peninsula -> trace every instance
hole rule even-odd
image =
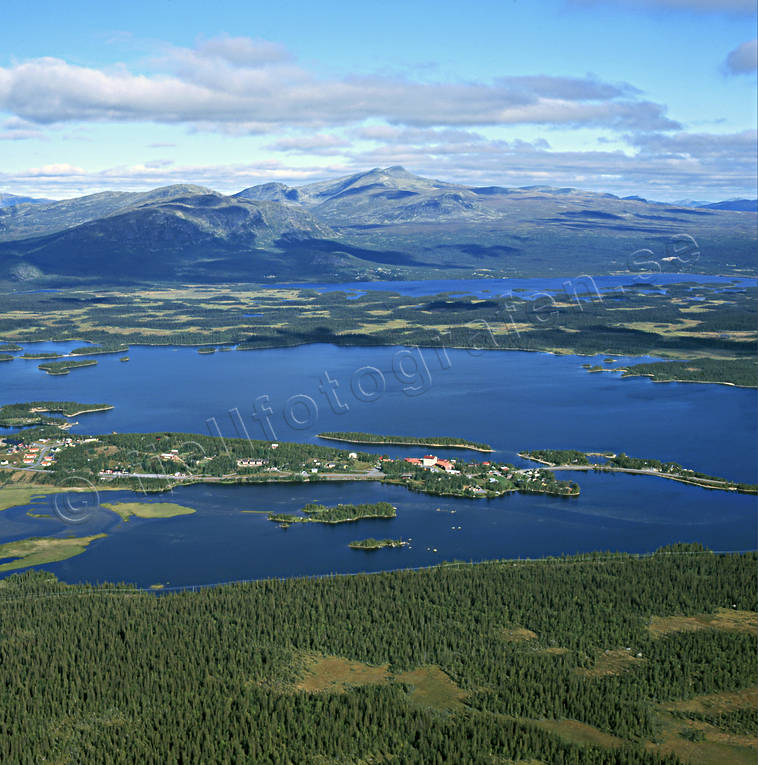
[[[538,450],[519,452],[520,457],[545,465],[547,470],[563,470],[617,472],[654,476],[714,490],[734,491],[747,494],[758,494],[758,485],[732,481],[728,479],[712,476],[686,468],[674,462],[665,462],[652,458],[633,458],[625,454],[581,452],[574,450],[561,450],[544,449]],[[591,456],[603,458],[607,461],[601,463],[593,463],[587,458]]]
[[[107,404],[85,404],[74,402],[33,401],[24,403],[8,404],[0,406],[0,427],[13,427],[37,425],[57,425],[62,426],[67,424],[63,419],[43,416],[49,413],[60,414],[68,418],[90,413],[111,410],[114,406]]]
[[[0,545],[0,559],[12,559],[0,564],[0,573],[64,560],[83,553],[93,541],[106,537],[104,533],[78,538],[60,538],[52,537],[23,539]]]

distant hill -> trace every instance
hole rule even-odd
[[[21,196],[5,193],[0,193],[0,208],[10,207],[22,204],[45,204],[54,200]]]
[[[100,218],[125,209],[151,203],[157,203],[179,197],[197,194],[217,194],[211,190],[203,187],[190,185],[173,185],[155,189],[148,192],[117,192],[107,191],[72,199],[16,205],[9,209],[0,209],[0,241],[20,239],[58,231]]]
[[[651,250],[665,269],[677,268],[677,260],[666,247],[672,236],[685,234],[696,239],[701,257],[686,264],[692,270],[715,273],[755,273],[755,224],[740,212],[645,201],[642,197],[620,197],[570,188],[469,186],[420,177],[396,165],[296,187],[272,183],[249,187],[229,197],[200,186],[176,185],[141,193],[107,191],[75,199],[35,204],[23,203],[0,209],[0,280],[27,280],[43,284],[128,282],[398,279],[448,278],[452,276],[567,276],[628,272],[632,253],[644,248]]]
[[[733,199],[714,203],[699,205],[702,208],[717,210],[744,211],[747,212],[758,212],[758,199]]]

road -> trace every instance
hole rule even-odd
[[[125,473],[121,472],[107,473],[100,472],[99,477],[104,479],[117,478],[158,479],[176,481],[209,482],[218,482],[242,479],[246,477],[233,474],[222,476],[212,476],[185,474],[181,476],[176,476],[169,474]],[[384,475],[379,469],[373,469],[365,473],[327,473],[309,474],[302,478],[337,481],[376,480],[383,479]],[[286,478],[299,477],[299,473],[281,473],[272,478],[272,482],[277,478]]]
[[[617,467],[609,467],[593,465],[568,465],[550,466],[540,465],[537,469],[542,469],[556,471],[593,471],[597,468],[599,472],[616,472],[652,476],[663,478],[692,485],[697,485],[702,487],[732,491],[737,491],[736,487],[727,485],[731,482],[726,480],[722,481],[698,478],[666,473],[651,469],[637,469]]]

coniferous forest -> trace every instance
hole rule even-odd
[[[715,554],[684,544],[646,557],[600,554],[558,559],[444,565],[432,569],[310,579],[273,580],[180,592],[148,593],[123,585],[65,585],[46,571],[30,571],[0,580],[0,761],[5,763],[74,762],[250,763],[676,763],[676,755],[656,745],[664,736],[659,712],[668,703],[756,687],[755,616],[757,554]],[[385,671],[381,680],[307,686],[318,657],[335,657]],[[418,695],[404,673],[438,667],[461,698],[452,708]],[[593,727],[600,743],[573,743],[548,726],[563,719]],[[751,711],[725,715],[726,730],[743,729]],[[609,655],[623,658],[610,667]]]

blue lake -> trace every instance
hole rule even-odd
[[[131,347],[127,364],[116,355],[98,356],[98,365],[75,370],[64,376],[48,376],[37,369],[39,361],[16,359],[0,366],[0,401],[61,400],[114,404],[114,410],[79,417],[73,432],[89,433],[170,431],[317,443],[316,433],[333,430],[415,435],[452,435],[489,443],[497,450],[496,458],[513,461],[523,448],[576,448],[587,451],[612,451],[676,461],[691,468],[737,480],[754,481],[758,475],[756,435],[757,391],[718,385],[650,382],[647,378],[620,379],[620,372],[588,373],[581,364],[602,364],[603,357],[555,356],[548,353],[448,350],[445,356],[431,349],[362,348],[310,345],[296,348],[202,354],[191,348]]]
[[[561,277],[421,280],[417,281],[378,281],[339,283],[294,283],[286,286],[329,292],[340,290],[357,293],[355,297],[370,291],[389,291],[411,296],[425,296],[448,292],[485,298],[490,298],[517,292],[526,296],[547,291],[573,295],[584,292],[594,293],[596,289],[602,293],[630,286],[664,292],[667,285],[682,283],[694,283],[722,289],[756,287],[756,278],[745,277],[679,273],[628,273],[614,275]]]
[[[492,500],[473,500],[433,497],[371,482],[251,487],[182,486],[169,494],[148,497],[147,501],[171,501],[195,508],[197,514],[169,519],[131,519],[125,523],[104,507],[79,526],[66,525],[57,519],[28,518],[25,507],[2,512],[2,536],[7,539],[38,535],[89,535],[106,531],[109,536],[92,544],[83,555],[44,567],[68,582],[128,581],[146,587],[151,585],[182,586],[257,578],[356,572],[431,565],[442,561],[545,556],[599,550],[647,552],[666,544],[682,541],[701,542],[716,550],[753,549],[756,532],[755,497],[703,490],[660,479],[623,475],[581,474],[574,475],[582,487],[582,496],[572,499],[514,494]],[[263,515],[243,511],[291,511],[313,501],[329,504],[389,500],[399,509],[396,518],[337,525],[295,524],[284,530]],[[348,542],[369,537],[410,539],[408,547],[369,552],[349,549]],[[100,492],[103,503],[134,499],[131,492]],[[51,512],[51,497],[32,507],[35,513]]]
[[[458,436],[494,445],[495,459],[519,464],[518,450],[544,447],[619,452],[676,461],[688,467],[741,481],[758,481],[757,391],[718,385],[653,383],[646,378],[620,379],[619,372],[588,373],[581,364],[603,364],[603,357],[554,356],[546,353],[383,348],[347,348],[313,344],[296,348],[198,354],[194,348],[130,347],[128,364],[115,355],[97,356],[98,365],[53,378],[38,370],[39,361],[17,359],[0,365],[0,403],[35,400],[66,400],[113,403],[114,410],[79,417],[74,432],[169,431],[319,443],[319,431],[350,430],[393,434]],[[52,513],[50,499],[0,512],[0,543],[33,536],[109,534],[77,558],[44,566],[66,581],[126,581],[177,586],[273,576],[313,575],[429,565],[444,560],[542,556],[602,549],[647,552],[676,541],[697,541],[719,551],[756,548],[756,497],[698,489],[655,478],[577,473],[582,495],[574,500],[515,494],[495,500],[442,499],[368,482],[247,487],[183,487],[147,501],[173,501],[198,509],[195,515],[163,520],[131,519],[126,523],[102,508],[81,525],[67,525],[57,518],[31,518],[26,512]],[[295,525],[286,530],[247,510],[295,511],[313,499],[327,504],[388,500],[398,507],[398,518],[334,526]],[[369,552],[350,550],[347,542],[372,536],[411,539],[410,547]],[[28,345],[35,350],[69,350],[80,342]],[[420,448],[384,447],[380,451],[399,456],[420,453]],[[131,492],[101,492],[101,501],[134,499]],[[474,453],[434,450],[438,453],[487,459]]]

